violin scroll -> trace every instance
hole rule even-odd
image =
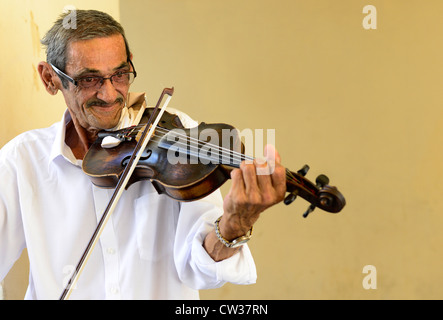
[[[287,206],[294,201],[299,195],[311,204],[303,215],[305,218],[317,207],[327,212],[333,213],[337,213],[342,210],[346,203],[345,199],[335,186],[329,186],[329,178],[321,173],[316,179],[316,183],[314,184],[305,178],[305,176],[309,170],[309,166],[305,164],[297,173],[286,170],[287,180],[287,190],[290,194],[285,198],[284,202]]]

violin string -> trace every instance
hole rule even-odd
[[[191,141],[198,144],[199,145],[208,146],[212,148],[213,149],[221,150],[223,152],[230,154],[232,154],[239,157],[239,159],[246,160],[253,160],[253,158],[245,155],[239,152],[226,148],[207,142],[202,141],[197,139],[193,137],[190,137],[184,134],[174,131],[159,127],[160,130],[158,130],[166,135],[170,132],[173,132],[176,136],[183,137],[187,140]]]
[[[241,161],[246,160],[254,160],[254,158],[243,154],[239,152],[207,142],[202,141],[193,137],[190,137],[185,134],[158,126],[155,131],[151,140],[157,142],[161,142],[164,136],[171,132],[177,137],[181,137],[189,143],[180,142],[182,141],[178,140],[173,144],[186,150],[190,150],[185,153],[191,156],[199,157],[205,160],[212,161],[216,163],[222,159],[227,157],[232,160],[232,163],[223,163],[223,161],[220,163],[225,164],[234,165],[238,167]],[[206,147],[206,146],[213,150],[217,151],[214,153],[220,152],[220,156],[209,157],[206,155],[202,155],[199,147]],[[298,180],[289,169],[286,169],[286,179],[296,182],[300,182]],[[131,130],[143,128],[144,124],[142,124],[131,127]],[[135,130],[132,132],[137,132],[140,130]],[[157,130],[160,134],[156,134]],[[238,161],[237,163],[234,161]]]
[[[213,161],[213,163],[219,163],[220,157],[209,157],[200,153],[198,147],[197,150],[193,152],[193,150],[187,151],[186,150],[186,155],[194,156],[198,158],[203,159],[210,161]],[[298,183],[303,183],[288,169],[286,169],[286,179],[293,182]],[[152,141],[157,142],[161,142],[162,139],[164,135],[156,135],[154,134],[155,139],[150,138]],[[237,163],[226,163],[222,161],[221,162],[222,164],[234,166],[238,168],[241,161]],[[189,150],[186,148],[190,145],[185,143],[180,142],[176,142],[174,143],[178,145],[185,148],[187,150]]]
[[[211,157],[209,157],[206,155],[201,155],[203,154],[197,151],[199,151],[198,147],[196,151],[195,150],[186,151],[186,155],[194,156],[198,158],[206,160],[211,161],[214,163],[221,163],[222,164],[234,166],[238,168],[241,161],[236,163],[227,163],[222,161],[220,162],[220,157],[215,156]],[[298,183],[303,183],[288,169],[286,169],[286,179],[293,182]],[[162,139],[164,135],[156,135],[154,134],[155,139],[151,138],[152,141],[156,142],[160,142]],[[189,150],[186,148],[190,145],[185,143],[180,142],[176,142],[174,143],[178,145],[185,148],[187,150]]]
[[[298,180],[289,169],[286,169],[286,176],[287,180],[289,180],[293,182],[297,182]]]
[[[193,138],[193,141],[194,140],[204,145],[210,145],[216,148],[227,150],[228,154],[230,152],[235,153],[240,157],[239,161],[247,159],[249,160],[253,160],[255,158],[253,158],[231,150],[230,149],[222,148],[216,145],[208,143],[205,143],[197,139]],[[287,179],[296,182],[299,181],[289,169],[286,169],[286,175]],[[158,128],[162,130],[167,133],[161,136],[157,135],[158,136],[156,137],[162,137],[170,132],[173,132],[173,131],[163,128]],[[190,138],[186,135],[181,134],[176,132],[174,132],[175,134],[191,139],[193,137]],[[175,142],[180,145],[187,147],[188,145],[184,143]],[[197,152],[197,156],[202,155]],[[161,138],[157,141],[160,142]],[[207,158],[205,159],[209,159],[211,158]]]
[[[157,135],[157,137],[162,137],[170,132],[173,132],[179,136],[185,137],[188,140],[193,140],[204,146],[209,145],[215,149],[224,150],[225,153],[231,153],[236,155],[238,157],[234,160],[240,161],[235,165],[239,166],[239,163],[243,160],[254,160],[254,158],[234,151],[226,148],[220,147],[216,145],[209,143],[202,142],[202,141],[174,131],[158,127],[166,133],[161,136]],[[298,180],[289,169],[286,169],[286,179],[294,182],[298,182]],[[177,145],[188,147],[190,144],[176,142]],[[194,155],[194,156],[198,157],[202,157],[201,153],[198,152],[198,147],[197,150]],[[220,160],[215,157],[211,158],[206,156],[205,160],[211,160],[215,159],[215,161]],[[159,142],[162,139],[160,138]]]
[[[202,155],[198,150],[194,152],[192,150],[186,152],[187,155],[194,156],[198,158],[210,161],[213,161],[213,163],[219,163],[220,157],[209,157],[205,155]],[[286,176],[287,180],[298,183],[301,183],[301,181],[295,177],[293,173],[288,169],[286,169]],[[160,143],[164,135],[157,135],[155,133],[151,139],[151,141],[157,142]],[[175,142],[176,145],[183,146],[187,151],[188,144],[180,142]],[[221,164],[229,165],[237,167],[239,167],[239,163],[226,163],[222,161]]]
[[[238,161],[237,166],[239,165],[242,160],[253,160],[254,158],[247,156],[243,154],[227,148],[221,147],[217,145],[211,143],[205,142],[178,132],[164,128],[158,126],[155,132],[154,131],[154,136],[163,137],[168,133],[173,132],[176,137],[183,137],[182,141],[183,140],[190,141],[194,143],[187,144],[180,142],[175,142],[175,145],[187,147],[188,146],[192,147],[197,148],[196,155],[198,158],[199,152],[198,153],[199,147],[208,147],[212,150],[214,150],[220,153],[221,157],[228,157],[234,161]],[[137,132],[133,128],[140,128],[145,125],[139,125],[137,126],[131,127],[132,133]],[[157,131],[163,135],[156,135]],[[213,159],[207,159],[210,160],[215,160]]]
[[[173,145],[179,147],[179,150],[175,150],[180,153],[199,158],[202,160],[206,160],[215,164],[222,164],[229,165],[235,167],[239,167],[241,161],[240,161],[234,157],[227,157],[225,153],[220,155],[215,152],[215,156],[211,151],[211,157],[206,154],[202,153],[198,147],[194,146],[181,142],[175,142]],[[161,142],[163,136],[156,135],[154,134],[150,141],[153,141],[159,143]]]
[[[249,160],[253,161],[255,159],[254,158],[235,151],[227,148],[221,147],[217,145],[202,141],[197,139],[175,131],[157,126],[156,130],[164,134],[160,137],[162,137],[170,132],[173,132],[176,136],[180,137],[184,137],[187,140],[195,142],[198,145],[207,146],[211,148],[211,149],[215,149],[222,152],[220,153],[223,155],[232,154],[235,158],[237,160],[240,162],[243,160]],[[138,126],[131,127],[131,129],[144,127],[143,126],[145,125],[136,125]]]
[[[169,132],[174,133],[176,137],[183,137],[187,142],[191,142],[189,145],[192,147],[205,147],[209,147],[209,148],[221,153],[221,156],[225,156],[230,157],[240,162],[243,160],[253,160],[253,158],[245,155],[243,154],[227,148],[221,147],[217,145],[207,142],[202,141],[192,137],[179,133],[175,131],[168,131],[167,129],[161,128],[159,133],[164,133],[164,135],[169,134]]]

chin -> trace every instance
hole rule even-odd
[[[110,117],[106,117],[106,114],[100,116],[96,115],[94,117],[93,122],[93,126],[98,129],[101,130],[108,130],[113,128],[118,125],[121,115],[121,110],[119,110],[115,115]]]
[[[93,119],[91,122],[91,119],[90,119],[88,127],[93,130],[95,131],[108,130],[113,128],[118,125],[119,121],[119,119],[110,121],[101,121],[97,119]]]
[[[118,121],[114,122],[105,124],[102,124],[98,126],[100,129],[101,130],[108,130],[113,128],[117,126],[118,125]]]

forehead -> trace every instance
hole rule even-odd
[[[104,37],[87,40],[81,40],[73,42],[69,45],[67,52],[67,60],[66,71],[76,72],[86,68],[93,69],[106,73],[127,60],[126,49],[124,40],[121,34],[117,34],[108,37]]]

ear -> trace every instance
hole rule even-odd
[[[60,80],[53,70],[51,66],[46,62],[41,61],[38,65],[38,72],[47,92],[52,95],[56,95],[61,84]]]

